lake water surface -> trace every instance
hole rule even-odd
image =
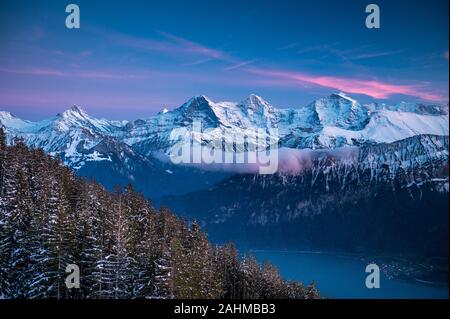
[[[366,288],[365,283],[366,276],[368,275],[365,271],[367,264],[363,261],[355,257],[321,253],[280,251],[252,251],[253,253],[260,262],[269,261],[273,264],[278,267],[283,277],[287,279],[303,281],[306,285],[315,279],[318,289],[323,297],[338,298],[449,298],[448,287],[434,286],[412,282],[390,279],[381,274],[380,285],[380,289],[370,289]]]

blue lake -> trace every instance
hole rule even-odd
[[[381,274],[380,284],[380,288],[376,289],[367,289],[364,282],[368,274],[364,271],[367,265],[364,261],[354,257],[320,253],[277,251],[252,251],[253,253],[260,262],[268,261],[277,266],[284,278],[292,280],[298,280],[307,284],[314,280],[320,292],[323,297],[338,298],[449,298],[448,287],[436,286],[390,279]]]

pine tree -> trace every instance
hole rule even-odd
[[[260,299],[262,296],[262,274],[261,269],[254,256],[250,255],[243,256],[243,259],[241,265],[242,276],[241,285],[241,290],[242,298],[247,299]]]
[[[7,165],[8,149],[6,145],[6,137],[4,132],[2,128],[0,128],[0,296],[5,296],[10,294],[8,290],[9,284],[7,278],[8,270],[8,266],[7,261],[10,253],[9,250],[11,246],[6,235],[8,230],[7,221],[8,212],[7,208],[7,204],[5,195],[6,191],[6,169]]]
[[[225,285],[225,291],[224,298],[229,299],[236,299],[241,298],[239,285],[240,279],[240,263],[238,253],[236,248],[233,243],[228,243],[222,248],[219,260],[219,267],[223,273]]]
[[[133,293],[134,297],[139,298],[146,298],[154,295],[156,263],[160,253],[158,245],[158,235],[156,225],[157,218],[156,213],[150,205],[145,201],[143,201],[139,211],[139,215],[138,222],[141,227],[139,235],[140,239],[137,243],[135,257],[137,265],[136,273],[137,272],[136,284]]]
[[[28,286],[30,279],[29,265],[31,264],[29,247],[32,240],[30,225],[32,214],[32,202],[29,181],[29,172],[26,171],[29,164],[27,161],[27,150],[22,141],[16,139],[15,144],[7,153],[7,162],[10,163],[9,168],[5,173],[4,195],[2,197],[3,225],[0,245],[2,258],[2,273],[8,285],[7,289],[7,295],[16,298],[24,298],[27,296]]]
[[[3,194],[4,186],[5,182],[6,166],[6,159],[7,151],[6,136],[4,131],[0,126],[0,198],[2,198]]]
[[[284,281],[275,267],[269,264],[261,266],[253,256],[247,255],[241,259],[234,244],[212,247],[205,234],[195,222],[191,224],[177,217],[168,209],[155,210],[149,201],[129,185],[124,191],[108,192],[102,186],[78,178],[57,159],[46,156],[42,150],[29,150],[21,140],[16,140],[8,147],[0,129],[0,295],[9,298],[320,298],[314,283],[306,287],[299,283]],[[69,289],[65,286],[66,266],[73,263],[81,268],[81,289]]]

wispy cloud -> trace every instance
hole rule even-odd
[[[134,80],[138,80],[142,83],[143,80],[148,81],[160,80],[161,81],[187,80],[194,81],[201,83],[210,83],[216,80],[222,83],[229,81],[229,83],[242,83],[233,78],[219,77],[202,73],[194,73],[186,71],[168,71],[157,69],[151,69],[147,68],[143,69],[82,69],[78,65],[72,69],[61,69],[40,67],[38,68],[25,68],[21,67],[13,68],[0,68],[0,79],[7,79],[1,73],[51,78],[57,78],[61,77],[70,78],[76,78],[90,80],[127,81]]]
[[[397,94],[407,95],[433,101],[442,101],[446,99],[442,94],[438,94],[430,88],[429,84],[409,84],[405,84],[400,81],[395,84],[372,77],[366,73],[362,76],[360,72],[356,72],[352,77],[337,75],[315,75],[303,70],[275,69],[253,66],[259,59],[242,60],[224,51],[206,46],[184,38],[165,32],[157,32],[160,38],[144,38],[111,31],[105,31],[94,29],[94,33],[99,33],[109,41],[127,47],[150,52],[160,52],[165,54],[187,57],[195,61],[184,64],[193,66],[214,61],[223,62],[226,66],[222,67],[222,71],[238,70],[256,83],[264,83],[276,86],[295,87],[315,86],[340,90],[349,93],[366,95],[375,98],[385,99]],[[27,74],[36,76],[73,77],[89,79],[119,80],[155,77],[154,73],[143,70],[129,70],[125,72],[114,67],[109,70],[92,69],[86,70],[79,69],[75,70],[44,68],[11,68],[0,69],[4,73]],[[300,53],[323,51],[340,57],[344,60],[354,60],[381,57],[400,53],[402,50],[379,52],[367,52],[367,46],[345,51],[336,48],[336,43],[321,45],[296,50]],[[90,56],[92,51],[82,51],[79,56]],[[182,76],[194,78],[203,74],[190,75],[183,74]],[[170,77],[177,76],[176,72],[168,72]],[[296,42],[287,46],[298,48]],[[448,60],[448,50],[445,56]]]
[[[298,46],[298,43],[294,42],[295,43],[290,43],[281,47],[277,48],[278,51],[282,51],[290,49],[292,49]]]
[[[274,82],[278,80],[285,85],[303,86],[306,84],[311,84],[323,87],[337,89],[348,93],[359,94],[363,94],[375,98],[382,99],[386,99],[396,94],[408,95],[431,101],[444,101],[445,97],[439,94],[428,91],[426,85],[409,85],[393,84],[376,80],[370,80],[332,76],[318,76],[297,72],[274,70],[270,70],[254,68],[249,68],[248,71],[255,74],[269,78]]]
[[[206,46],[166,32],[158,32],[164,38],[159,40],[149,39],[145,39],[116,34],[110,34],[112,38],[122,44],[131,46],[137,48],[162,51],[172,54],[194,55],[203,57],[203,58],[183,65],[197,65],[216,60],[231,64],[223,69],[224,71],[239,70],[263,77],[258,79],[258,81],[266,81],[266,83],[275,83],[280,84],[280,79],[283,84],[294,85],[298,86],[300,82],[303,84],[311,84],[324,87],[342,90],[351,93],[364,94],[376,98],[387,98],[394,94],[404,94],[418,97],[429,100],[442,100],[443,98],[435,94],[423,92],[418,86],[391,84],[376,80],[367,80],[348,78],[336,76],[312,76],[302,72],[280,71],[276,71],[260,68],[249,68],[249,65],[253,64],[258,61],[257,59],[247,60],[242,60],[234,57],[221,50],[211,48]],[[303,53],[319,51],[334,55],[345,61],[358,60],[387,56],[400,53],[402,50],[379,52],[367,52],[367,46],[360,47],[349,50],[341,50],[336,47],[338,43],[331,43],[314,46],[297,50],[297,53]],[[292,43],[284,47],[284,49],[298,47],[297,43]]]
[[[216,59],[210,58],[203,58],[205,59],[194,60],[196,61],[188,62],[181,65],[185,66],[194,66],[203,64],[208,63],[215,60]]]
[[[182,51],[209,57],[214,59],[227,60],[231,58],[224,52],[220,50],[210,48],[194,42],[177,36],[171,34],[166,32],[158,32],[162,35],[168,40],[172,42],[170,43]]]
[[[2,68],[1,67],[0,72],[4,73],[21,74],[27,75],[42,76],[65,76],[64,72],[60,71],[56,69],[48,68],[36,68],[20,69]]]
[[[109,32],[105,34],[106,37],[119,44],[137,49],[141,49],[149,51],[156,51],[171,55],[186,57],[196,57],[196,60],[182,64],[184,66],[192,66],[199,65],[215,61],[219,61],[230,65],[222,69],[228,71],[238,69],[256,62],[260,59],[242,60],[237,58],[221,50],[208,47],[198,43],[172,34],[167,32],[159,31],[157,33],[162,36],[162,39],[146,38],[141,38],[114,32]],[[105,32],[97,30],[94,32]]]
[[[113,31],[107,31],[96,29],[91,29],[91,31],[98,34],[112,42],[116,43],[116,44],[132,48],[152,52],[159,52],[171,55],[180,55],[184,56],[188,55],[192,56],[203,57],[208,59],[227,60],[231,59],[226,53],[220,50],[210,48],[197,43],[174,35],[166,32],[157,32],[162,38],[138,37]]]
[[[258,59],[255,59],[251,60],[240,62],[237,63],[228,67],[224,68],[225,71],[228,71],[242,68],[243,67],[247,66],[256,62],[260,60]]]
[[[353,60],[357,60],[373,58],[384,57],[398,54],[403,52],[405,50],[395,50],[395,51],[375,52],[371,52],[358,54],[350,58]]]
[[[13,74],[37,76],[52,77],[72,77],[94,79],[126,79],[142,77],[142,75],[125,72],[119,72],[100,70],[88,70],[62,71],[57,69],[49,68],[24,68],[8,69],[2,68],[0,71],[2,73],[9,73]]]
[[[332,43],[330,44],[322,44],[314,46],[303,48],[296,50],[297,54],[304,54],[314,52],[320,53],[324,53],[328,55],[334,56],[344,61],[354,61],[373,58],[384,57],[399,54],[405,50],[378,51],[371,50],[371,46],[367,45],[356,47],[351,49],[345,50],[338,48],[338,43]]]

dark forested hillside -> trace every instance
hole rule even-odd
[[[173,196],[157,199],[155,203],[169,206],[180,215],[196,219],[211,235],[211,240],[219,243],[226,239],[254,248],[274,249],[285,248],[306,250],[338,251],[371,254],[405,255],[443,260],[448,263],[449,236],[448,149],[448,136],[421,135],[392,143],[360,146],[357,162],[346,162],[328,155],[318,156],[309,167],[295,174],[256,175],[252,174],[234,176],[219,183],[208,189],[179,196]]]
[[[19,139],[10,146],[6,146],[4,133],[0,129],[0,296],[7,298],[318,298],[318,293],[314,286],[304,286],[298,283],[284,281],[274,267],[269,264],[259,265],[252,256],[240,257],[232,244],[213,247],[196,223],[190,223],[177,217],[167,209],[156,210],[149,201],[131,187],[111,193],[98,184],[78,178],[58,160],[50,157],[38,149],[29,149]],[[80,289],[67,289],[65,283],[67,264],[77,264],[81,270]]]

